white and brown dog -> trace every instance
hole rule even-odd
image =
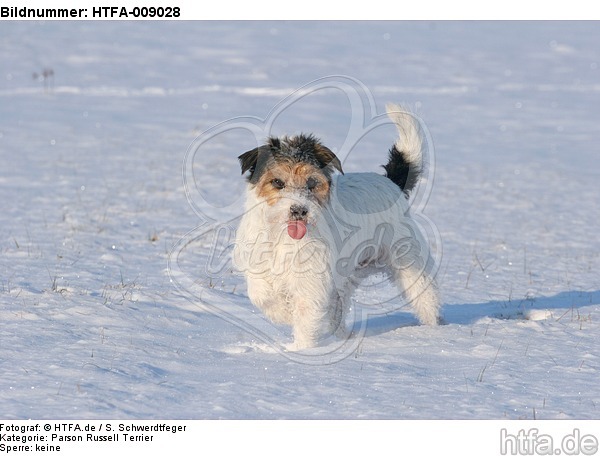
[[[389,153],[384,176],[373,173],[344,174],[339,159],[313,136],[309,135],[269,139],[266,144],[243,154],[239,158],[243,174],[249,171],[246,207],[237,232],[233,264],[246,275],[249,299],[274,322],[293,326],[294,349],[313,347],[324,337],[335,334],[340,337],[347,336],[345,318],[352,294],[361,279],[376,271],[386,270],[422,323],[430,325],[438,325],[440,302],[436,284],[432,275],[433,263],[429,247],[409,213],[408,196],[422,174],[424,141],[418,121],[414,117],[397,106],[388,105],[388,115],[397,127],[400,135]]]

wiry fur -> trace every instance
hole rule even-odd
[[[279,138],[270,137],[265,145],[258,147],[243,154],[238,157],[242,168],[242,174],[249,170],[248,181],[255,184],[263,173],[275,162],[286,160],[291,163],[303,163],[310,164],[322,170],[324,175],[330,180],[330,176],[334,169],[343,173],[340,161],[333,152],[321,144],[319,140],[312,135],[303,135]]]
[[[341,164],[335,155],[311,135],[301,135],[293,138],[271,139],[265,145],[240,155],[242,172],[250,172],[245,212],[237,232],[233,261],[247,278],[249,298],[272,322],[292,325],[296,349],[315,346],[320,338],[334,333],[341,337],[345,335],[345,317],[352,293],[362,278],[375,271],[386,271],[423,324],[438,324],[440,304],[436,285],[431,273],[433,266],[428,245],[410,215],[406,196],[417,182],[422,165],[423,143],[418,125],[409,114],[400,113],[397,106],[388,107],[388,114],[398,128],[401,137],[396,141],[386,168],[387,178],[374,173],[333,174],[334,169],[342,172]],[[306,235],[297,240],[287,233],[288,224],[299,220],[307,227]]]

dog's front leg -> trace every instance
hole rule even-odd
[[[291,348],[298,349],[310,348],[316,346],[322,333],[322,326],[327,314],[325,307],[321,302],[311,300],[304,296],[296,296],[292,298],[290,303],[293,310],[293,330],[294,342]]]
[[[258,308],[273,322],[277,324],[293,324],[293,314],[287,301],[284,295],[276,292],[270,282],[262,278],[253,278],[249,277],[247,282],[248,286],[248,294],[252,303]]]

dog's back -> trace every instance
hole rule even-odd
[[[334,176],[332,184],[332,192],[331,197],[333,206],[340,206],[345,211],[358,215],[364,215],[380,213],[387,211],[392,207],[397,207],[398,203],[402,207],[407,208],[406,196],[402,193],[402,188],[393,181],[379,174],[370,172],[362,173],[349,173]]]

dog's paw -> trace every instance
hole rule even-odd
[[[297,352],[314,348],[319,345],[314,343],[305,341],[295,341],[291,343],[285,344],[284,345],[285,350],[289,352]]]

